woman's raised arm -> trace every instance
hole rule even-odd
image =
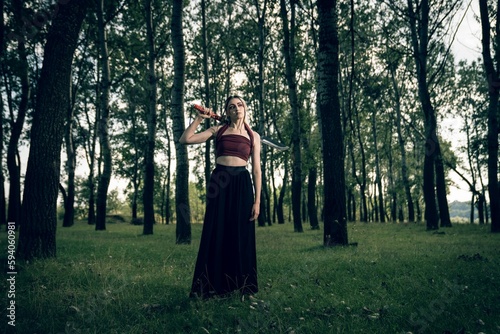
[[[179,140],[180,144],[197,144],[205,142],[213,136],[218,130],[218,126],[213,126],[208,129],[203,131],[199,133],[195,133],[196,128],[200,125],[203,120],[210,117],[209,115],[205,115],[199,114],[195,118],[191,124],[189,125],[181,136]]]

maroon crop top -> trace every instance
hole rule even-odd
[[[253,143],[253,132],[245,122],[244,125],[249,135],[250,139],[240,135],[228,134],[230,135],[222,135],[227,129],[229,125],[225,125],[220,128],[216,136],[216,158],[222,156],[235,156],[240,158],[248,162],[248,160],[252,151]]]

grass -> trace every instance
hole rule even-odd
[[[425,231],[425,226],[414,224],[375,224],[349,223],[349,242],[357,242],[359,246],[322,248],[322,230],[294,233],[291,224],[257,228],[257,249],[260,292],[256,296],[258,300],[241,300],[238,296],[203,301],[188,299],[202,225],[193,224],[193,240],[191,245],[175,245],[175,225],[156,225],[153,236],[142,236],[142,227],[125,224],[108,224],[107,231],[97,232],[82,222],[70,228],[58,228],[58,258],[19,265],[16,280],[16,333],[410,333],[500,333],[500,236],[489,232],[489,226],[459,225],[435,233]],[[3,306],[1,332],[12,330],[7,324],[6,310]],[[1,248],[5,252],[7,235],[2,231]],[[8,290],[5,278],[1,284],[3,292]],[[2,294],[2,305],[7,305],[7,295]],[[6,262],[6,255],[1,255],[1,261]]]

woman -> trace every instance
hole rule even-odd
[[[186,129],[180,139],[181,144],[199,144],[215,137],[216,167],[212,173],[207,190],[207,202],[203,228],[190,296],[205,298],[217,296],[225,296],[236,290],[245,295],[254,295],[258,290],[256,260],[255,233],[255,221],[259,214],[261,186],[260,147],[260,136],[251,130],[246,121],[247,106],[240,96],[229,96],[225,102],[224,107],[228,122],[222,125],[217,125],[198,133],[194,131],[204,119],[209,117],[210,109],[205,114],[200,113]],[[251,156],[253,185],[246,167]]]

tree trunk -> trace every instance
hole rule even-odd
[[[308,179],[307,198],[307,206],[309,218],[310,225],[312,230],[317,230],[320,228],[319,225],[317,213],[316,198],[316,186],[317,172],[317,168],[314,166],[309,169]]]
[[[446,186],[445,173],[442,155],[439,142],[436,140],[436,157],[435,161],[436,177],[436,187],[440,218],[440,227],[450,227],[452,226],[450,218],[448,203],[446,193]]]
[[[402,133],[401,124],[402,120],[401,115],[401,98],[397,82],[395,78],[395,70],[393,66],[390,66],[391,77],[393,85],[393,88],[395,95],[396,127],[397,131],[398,140],[401,159],[401,176],[403,184],[405,190],[406,200],[408,211],[408,222],[415,222],[415,216],[414,207],[408,175],[408,170],[406,158],[405,140]]]
[[[495,40],[492,41],[490,25],[487,0],[479,0],[482,32],[482,50],[486,79],[489,87],[488,92],[489,101],[488,112],[488,128],[487,135],[488,157],[488,190],[490,201],[491,227],[491,232],[500,233],[500,190],[498,177],[499,139],[499,101],[500,87],[499,68],[495,69],[495,63],[498,68],[500,60],[500,20],[498,17],[500,14],[500,5],[497,0],[496,12],[494,16],[496,18],[495,35]],[[492,43],[494,45],[493,56],[491,50]]]
[[[184,100],[185,54],[182,26],[183,0],[173,0],[171,28],[172,42],[174,53],[174,75],[171,101],[174,138],[176,150],[176,199],[176,217],[177,221],[176,230],[176,244],[189,244],[191,241],[191,215],[189,201],[189,165],[186,146],[179,143],[179,139],[185,129],[184,114],[183,110]]]
[[[382,178],[380,170],[380,162],[378,149],[377,144],[377,131],[375,117],[375,109],[372,113],[372,127],[373,143],[375,154],[376,179],[376,183],[378,190],[378,208],[375,208],[378,210],[379,218],[380,222],[385,222],[385,211],[383,194],[382,183]]]
[[[348,207],[347,205],[348,213],[348,221],[356,221],[356,203],[354,191],[355,186],[354,179],[359,185],[359,178],[356,171],[356,160],[355,160],[352,137],[354,133],[354,128],[352,119],[351,117],[349,121],[350,127],[350,134],[348,135],[348,139],[347,148],[349,152],[349,155],[351,163],[351,169],[352,185],[349,186],[348,193]]]
[[[258,117],[258,130],[261,135],[267,135],[266,131],[264,111],[265,83],[265,39],[266,35],[265,30],[265,26],[268,0],[264,0],[262,10],[258,1],[254,1],[257,15],[258,37],[257,65],[258,67],[258,81],[256,89],[257,91]],[[268,185],[267,161],[268,151],[267,147],[263,147],[261,157],[262,183],[260,209],[260,214],[258,218],[258,226],[265,226],[266,224],[271,225],[271,220],[269,208],[270,204],[270,199]]]
[[[12,111],[10,123],[11,131],[11,135],[9,139],[7,150],[7,166],[9,173],[9,189],[8,212],[7,214],[9,222],[16,222],[18,225],[20,221],[21,203],[21,163],[19,157],[18,144],[22,131],[26,114],[28,109],[28,104],[30,99],[31,91],[29,80],[29,67],[27,59],[27,54],[24,39],[19,38],[17,47],[19,62],[15,72],[19,78],[21,85],[21,90],[20,99],[18,107],[17,118],[15,119]],[[24,25],[23,1],[19,0],[12,1],[14,18],[17,29],[21,32]]]
[[[131,126],[133,145],[134,157],[131,181],[133,189],[131,204],[132,218],[132,222],[136,222],[138,217],[138,201],[141,181],[140,160],[140,156],[141,148],[139,148],[137,129],[137,119],[138,111],[137,113],[135,102],[129,102],[129,111],[131,118]]]
[[[149,99],[146,113],[147,127],[147,143],[145,151],[145,170],[144,177],[143,200],[144,216],[143,235],[153,234],[153,227],[155,223],[154,200],[154,185],[155,169],[154,158],[157,114],[156,116],[157,96],[157,83],[155,66],[156,58],[156,54],[154,42],[154,37],[151,0],[145,0],[145,12],[147,33],[148,61],[148,83],[147,88]]]
[[[65,135],[66,154],[67,156],[66,166],[67,178],[67,197],[64,202],[64,208],[63,227],[70,227],[74,225],[74,212],[75,190],[75,180],[76,158],[75,147],[73,139],[73,121],[74,107],[72,89],[70,89],[70,103],[68,104],[67,113]],[[72,85],[71,80],[70,83]]]
[[[201,17],[202,25],[202,45],[203,57],[202,61],[203,63],[204,95],[204,105],[208,107],[212,106],[211,105],[210,100],[210,85],[209,66],[208,45],[207,38],[208,30],[206,21],[206,8],[207,2],[206,0],[202,0],[201,5],[202,19]],[[205,144],[205,189],[208,189],[212,167],[211,166],[211,158],[212,154],[211,149],[211,141],[207,141]],[[205,119],[205,128],[209,129],[210,125],[210,119]]]
[[[388,184],[389,190],[391,197],[391,218],[392,222],[396,222],[397,218],[397,212],[398,206],[397,199],[398,197],[396,188],[394,171],[393,164],[394,166],[392,149],[388,149]],[[392,131],[392,125],[391,130],[389,142],[389,146],[392,147],[392,140],[393,136]],[[391,116],[391,121],[393,121],[392,118]]]
[[[86,119],[86,123],[88,124],[90,137],[86,139],[85,149],[87,157],[87,161],[89,166],[89,174],[86,181],[86,185],[88,189],[88,206],[87,223],[90,225],[96,225],[95,206],[95,189],[94,174],[95,158],[97,135],[97,121],[93,122],[93,129],[91,132],[92,122],[90,119],[89,112],[86,104],[84,110],[85,115]]]
[[[285,223],[284,214],[284,210],[283,206],[284,198],[286,191],[287,184],[288,168],[288,162],[285,161],[284,167],[284,171],[282,185],[276,206],[278,224],[283,224]]]
[[[6,211],[5,190],[4,185],[5,179],[4,175],[3,158],[0,161],[0,226],[7,224],[6,216],[7,210]],[[0,59],[3,64],[5,49],[4,39],[5,33],[5,29],[4,16],[0,17]],[[0,124],[4,124],[4,117],[3,119],[4,111],[3,94],[0,94]],[[3,126],[0,126],[0,138],[4,138]],[[4,0],[0,0],[0,6],[2,9],[2,13],[4,10]],[[3,145],[0,145],[0,157],[3,157]],[[3,73],[3,68],[1,68],[1,69]]]
[[[300,137],[300,121],[299,108],[297,94],[297,87],[295,75],[295,29],[295,0],[290,0],[291,12],[290,26],[289,26],[287,9],[285,0],[280,0],[280,14],[283,22],[284,44],[283,49],[286,71],[286,77],[288,85],[288,94],[290,103],[292,122],[292,151],[293,155],[292,178],[292,205],[294,229],[295,232],[303,232],[301,217],[301,201],[302,181]]]
[[[61,147],[64,131],[64,123],[69,102],[69,92],[71,76],[71,65],[78,38],[79,33],[88,5],[88,1],[72,1],[60,7],[49,31],[44,51],[43,65],[38,86],[36,106],[34,111],[31,132],[30,150],[26,174],[23,196],[23,208],[21,218],[21,226],[19,235],[18,258],[28,260],[35,258],[47,258],[56,256],[57,198],[60,173],[60,159]]]
[[[339,62],[339,44],[337,28],[337,1],[323,0],[317,0],[319,31],[319,43],[317,67],[317,98],[321,120],[322,128],[324,195],[324,246],[348,245],[348,240],[346,220],[346,209],[345,188],[343,131],[341,123],[341,113],[338,86]]]
[[[3,169],[3,159],[0,159],[0,226],[7,224],[6,216],[7,210],[5,198],[5,189],[4,187],[5,181]],[[0,93],[0,103],[1,107],[0,112],[0,124],[3,124],[3,99]],[[4,138],[3,127],[4,126],[0,126],[0,138]],[[3,157],[3,145],[0,145],[0,157]]]
[[[170,225],[171,215],[172,217],[171,208],[171,195],[170,197],[171,191],[171,166],[170,162],[172,161],[172,157],[171,146],[167,144],[166,151],[168,164],[167,165],[166,188],[165,193],[166,191],[165,202],[165,214],[166,218],[165,223]],[[168,130],[166,117],[164,118],[165,124],[166,137],[167,143],[171,143],[170,131]]]
[[[366,160],[366,156],[365,152],[364,143],[361,134],[361,125],[358,110],[355,106],[353,106],[356,124],[356,132],[361,158],[361,181],[358,177],[358,183],[360,187],[360,220],[363,222],[368,222],[369,217],[366,192],[367,190],[367,181]]]
[[[98,26],[101,70],[100,95],[100,107],[99,105],[100,116],[98,122],[98,134],[100,146],[100,152],[103,165],[103,170],[99,177],[97,193],[96,209],[96,221],[95,230],[106,230],[107,198],[108,190],[112,172],[112,161],[108,130],[109,110],[110,78],[109,57],[107,47],[107,38],[105,29],[104,14],[104,0],[100,0],[98,4]]]
[[[429,13],[430,9],[428,0],[423,0],[418,8],[420,11],[418,17],[413,8],[412,0],[408,0],[408,8],[412,41],[413,54],[415,60],[418,85],[418,91],[422,109],[425,119],[425,145],[424,174],[423,186],[425,206],[425,217],[427,229],[432,230],[439,228],[438,224],[439,220],[438,211],[436,204],[435,181],[435,169],[436,157],[438,153],[439,142],[437,136],[437,130],[436,113],[431,102],[427,80],[427,72],[428,34]],[[419,18],[417,23],[417,17]]]

